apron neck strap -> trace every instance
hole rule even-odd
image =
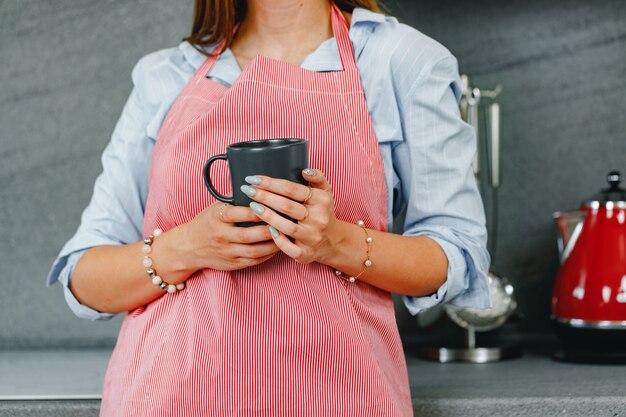
[[[218,59],[222,52],[224,48],[225,43],[226,42],[222,41],[217,44],[212,53],[207,57],[199,68],[195,73],[194,78],[198,79],[202,79],[206,78],[215,63]]]
[[[353,47],[349,35],[349,30],[347,21],[339,8],[333,1],[331,4],[331,15],[332,27],[342,65],[344,71],[357,70]]]
[[[197,78],[206,78],[206,77],[220,56],[226,48],[226,43],[224,39],[215,45],[211,53],[196,72]],[[240,27],[240,23],[236,23],[233,29],[233,35],[235,35]]]

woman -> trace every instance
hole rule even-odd
[[[446,300],[461,306],[485,307],[489,304],[485,275],[488,265],[483,210],[470,167],[475,148],[471,129],[460,120],[457,107],[458,75],[455,60],[445,48],[411,28],[379,13],[375,0],[286,0],[266,1],[196,0],[193,34],[177,48],[163,50],[142,59],[133,71],[134,88],[103,158],[104,167],[78,232],[63,248],[48,280],[64,282],[68,303],[79,316],[102,320],[128,310],[106,373],[101,414],[105,415],[333,415],[412,416],[406,366],[395,322],[391,291],[402,295],[412,313]],[[232,142],[273,137],[303,137],[309,141],[311,167],[302,172],[310,187],[262,176],[250,176],[241,189],[255,201],[249,208],[216,203],[201,183],[202,165],[209,156],[222,152]],[[387,233],[396,215],[406,205],[403,236]],[[237,227],[235,223],[260,220],[270,226]],[[276,213],[284,213],[297,221],[288,220]]]

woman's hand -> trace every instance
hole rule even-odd
[[[235,223],[259,221],[257,217],[249,207],[239,207],[217,202],[204,210],[191,221],[184,226],[184,241],[180,243],[188,254],[188,265],[185,269],[194,271],[205,268],[210,268],[224,271],[237,270],[262,263],[274,256],[279,250],[266,226],[238,227]]]
[[[261,219],[270,225],[269,230],[278,248],[290,257],[301,263],[322,262],[333,250],[337,243],[337,229],[338,221],[335,216],[333,194],[330,186],[322,172],[306,168],[303,172],[304,178],[309,182],[310,186],[265,176],[256,176],[248,177],[247,181],[253,186],[244,185],[241,190],[256,202],[250,205],[255,214]],[[277,213],[283,213],[298,222],[287,219]]]
[[[403,236],[367,228],[368,235],[374,242],[369,253],[363,229],[356,224],[339,220],[335,217],[333,192],[323,173],[318,170],[305,169],[302,174],[310,186],[264,176],[252,176],[245,179],[250,185],[242,186],[242,191],[255,201],[251,205],[254,214],[271,226],[259,226],[270,233],[277,247],[287,255],[300,263],[318,262],[341,272],[344,277],[359,276],[358,280],[387,291],[400,294],[420,296],[434,293],[446,281],[448,266],[446,254],[436,241],[426,236]],[[372,262],[363,274],[366,258]],[[296,221],[289,220],[277,213],[285,214]]]
[[[208,268],[226,271],[240,269],[262,263],[280,251],[273,241],[267,226],[237,227],[235,223],[259,220],[249,207],[236,207],[221,203],[216,203],[205,209],[189,222],[169,230],[154,240],[149,257],[155,262],[153,267],[167,284],[178,284],[185,281],[197,270]],[[81,257],[74,270],[70,288],[80,303],[99,311],[114,313],[128,311],[147,304],[163,295],[163,291],[146,277],[146,269],[141,263],[143,240],[127,245],[98,246],[90,249]]]

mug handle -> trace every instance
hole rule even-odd
[[[227,154],[218,154],[208,159],[204,166],[203,175],[205,184],[209,192],[213,196],[218,200],[222,202],[230,204],[234,204],[234,198],[228,198],[218,193],[215,189],[211,181],[210,176],[210,168],[213,162],[220,159],[228,161]]]

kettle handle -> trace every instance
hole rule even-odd
[[[561,264],[564,264],[574,248],[579,237],[582,232],[585,218],[586,218],[586,212],[582,210],[570,210],[572,211],[558,212],[553,214],[557,227],[557,242]]]

